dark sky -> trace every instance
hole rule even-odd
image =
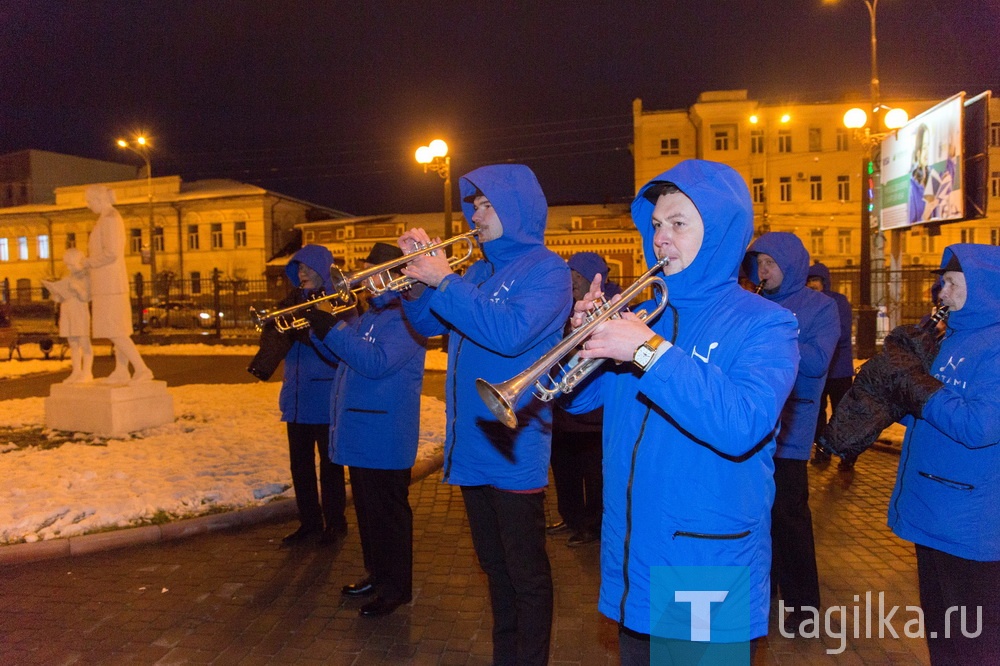
[[[868,13],[862,0],[742,0],[464,2],[327,0],[127,0],[103,1],[3,0],[0,4],[0,154],[28,147],[128,162],[112,141],[132,129],[145,129],[154,139],[153,175],[180,174],[187,180],[227,176],[356,214],[440,210],[442,183],[412,160],[415,148],[437,136],[450,142],[454,179],[479,165],[503,161],[523,162],[534,168],[551,203],[625,201],[632,196],[631,101],[640,96],[646,109],[685,108],[704,90],[747,88],[751,97],[772,101],[836,101],[848,94],[867,97],[870,72]],[[881,0],[878,7],[879,68],[884,96],[946,97],[958,91],[1000,90],[1000,0]]]

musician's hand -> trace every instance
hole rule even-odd
[[[403,267],[402,273],[406,276],[432,287],[438,287],[443,279],[454,272],[451,268],[448,258],[443,250],[438,250],[431,253],[420,253],[416,249],[417,253],[411,261]],[[441,242],[440,238],[429,239],[421,244],[425,245],[437,244]],[[413,253],[413,248],[408,252]],[[421,233],[427,234],[420,229]]]
[[[636,314],[629,312],[623,312],[620,318],[607,320],[598,326],[593,335],[588,338],[579,354],[580,358],[608,358],[621,362],[632,361],[637,348],[651,338],[655,334]],[[616,296],[613,302],[620,298]]]
[[[585,322],[587,316],[596,306],[597,301],[603,296],[602,281],[602,276],[598,273],[594,278],[587,293],[582,300],[577,301],[574,305],[572,317],[570,321],[573,328],[577,328]]]
[[[337,320],[335,316],[316,307],[315,306],[304,311],[303,316],[309,323],[313,333],[321,340],[325,338],[327,334],[335,325]]]

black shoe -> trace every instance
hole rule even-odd
[[[574,533],[569,538],[566,545],[569,547],[577,547],[595,542],[600,539],[600,533],[593,530],[586,529]]]
[[[380,597],[376,597],[373,601],[363,605],[358,611],[359,617],[380,617],[388,615],[395,611],[400,606],[410,602],[410,599],[403,599],[392,601],[384,599]]]
[[[301,526],[298,529],[282,538],[282,545],[288,546],[302,543],[318,535],[322,531],[318,528]]]
[[[562,520],[546,525],[546,532],[550,534],[555,534],[563,532],[568,530],[569,526]]]
[[[348,531],[346,526],[335,528],[328,528],[324,530],[319,540],[320,545],[333,545],[343,540],[346,536]]]
[[[838,465],[838,471],[853,471],[855,466],[855,462],[856,458],[842,458]]]
[[[357,582],[343,586],[341,594],[352,597],[358,597],[369,596],[375,593],[375,584],[370,576],[362,579]]]
[[[813,465],[819,466],[828,464],[831,460],[832,457],[830,453],[817,449],[814,453],[813,457],[810,462]]]

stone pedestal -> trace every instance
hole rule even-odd
[[[126,435],[131,432],[174,422],[173,400],[166,388],[166,382],[153,380],[127,384],[103,384],[99,382],[84,384],[53,384],[50,388],[50,396],[45,399],[45,420],[47,428],[79,432],[85,432],[114,437]]]

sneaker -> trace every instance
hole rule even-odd
[[[559,520],[559,521],[546,525],[546,532],[550,534],[557,534],[568,530],[569,526],[563,520]]]
[[[595,542],[600,539],[600,533],[593,530],[587,529],[585,530],[577,531],[572,534],[567,541],[567,546],[572,548],[581,546]]]

